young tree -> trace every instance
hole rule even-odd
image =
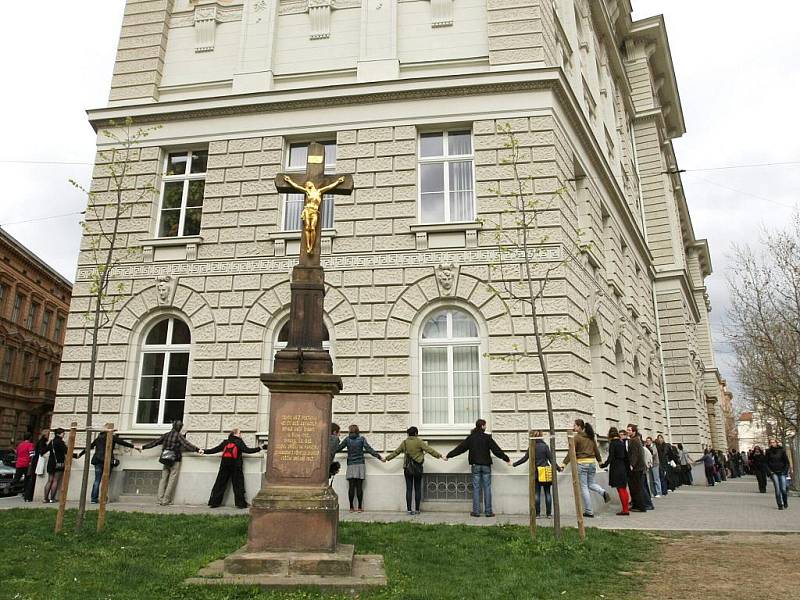
[[[786,442],[788,436],[797,436],[800,407],[800,214],[795,214],[789,227],[780,231],[764,231],[758,248],[746,246],[736,247],[728,279],[731,297],[727,335],[736,356],[736,370],[743,391],[755,410],[770,424],[775,436]],[[793,480],[797,482],[800,472],[795,459]]]
[[[549,441],[554,458],[556,449],[554,412],[550,376],[548,368],[546,350],[559,340],[578,339],[588,331],[590,317],[573,327],[558,327],[551,331],[546,330],[543,314],[543,302],[549,285],[557,275],[562,276],[568,265],[577,261],[587,247],[580,244],[568,244],[561,240],[559,245],[563,253],[559,261],[544,263],[540,261],[538,252],[550,239],[547,229],[541,226],[540,221],[545,211],[553,210],[553,202],[561,199],[564,189],[557,190],[548,198],[538,197],[534,190],[534,177],[523,174],[520,142],[508,124],[500,124],[497,129],[507,140],[505,144],[506,155],[501,162],[511,168],[511,188],[505,191],[498,189],[493,190],[497,197],[506,201],[496,220],[485,220],[493,229],[499,252],[499,260],[490,265],[490,289],[507,301],[519,307],[523,317],[529,317],[535,348],[522,348],[515,344],[510,353],[489,356],[493,359],[517,362],[525,357],[536,357],[541,375],[549,427]],[[553,497],[554,535],[559,538],[561,534],[557,469],[553,469],[552,493]]]
[[[87,452],[83,467],[76,530],[80,530],[84,522],[90,463],[88,448],[91,443],[98,350],[102,342],[101,335],[109,322],[123,285],[112,286],[112,271],[118,264],[129,261],[139,253],[139,249],[128,245],[127,235],[119,233],[122,219],[129,218],[136,205],[151,202],[154,191],[153,182],[144,182],[132,172],[132,166],[138,159],[140,145],[156,127],[133,129],[133,121],[129,118],[123,123],[109,122],[109,128],[100,132],[112,149],[99,152],[94,178],[108,183],[86,189],[74,180],[69,182],[87,195],[86,219],[81,223],[83,230],[83,246],[91,257],[88,304],[84,315],[91,343],[86,415],[85,441]]]

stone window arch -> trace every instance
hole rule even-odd
[[[276,333],[272,345],[272,356],[269,363],[271,371],[274,368],[274,354],[287,346],[289,334],[289,316],[287,315],[280,320],[274,330]],[[322,328],[323,339],[322,344],[323,349],[328,350],[331,355],[331,359],[333,360],[332,346],[327,323],[323,321]]]
[[[164,315],[153,323],[145,330],[139,354],[139,366],[134,423],[140,426],[154,425],[158,426],[168,424],[175,420],[183,419],[189,374],[190,352],[192,337],[189,325],[179,317],[174,315]]]

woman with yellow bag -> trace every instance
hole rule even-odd
[[[536,461],[534,473],[535,485],[535,504],[536,516],[540,517],[541,493],[543,491],[545,496],[546,514],[547,519],[551,517],[552,509],[552,474],[553,464],[552,455],[550,449],[543,439],[542,431],[537,430],[530,433],[535,440],[535,457]],[[517,461],[513,463],[514,468],[529,461],[529,452],[526,450],[523,456]]]

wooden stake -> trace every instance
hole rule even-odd
[[[580,484],[579,480],[574,438],[573,436],[568,436],[570,464],[572,476],[573,490],[575,501],[578,528],[580,538],[583,542],[586,536],[584,522],[582,502],[580,491]]]
[[[100,493],[97,523],[97,532],[101,532],[105,525],[106,507],[111,467],[111,461],[113,450],[113,445],[114,423],[107,423],[105,426],[105,451]]]
[[[72,422],[70,427],[68,440],[67,453],[65,459],[64,471],[62,477],[62,483],[59,495],[59,504],[54,531],[57,535],[63,528],[63,522],[69,485],[73,456],[75,445],[77,426],[77,422]]]
[[[535,540],[536,534],[535,492],[536,478],[536,441],[534,437],[529,437],[529,446],[528,450],[529,454],[529,507],[530,529],[531,540]]]

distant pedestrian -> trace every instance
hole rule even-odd
[[[235,506],[240,509],[245,509],[249,507],[246,499],[243,469],[243,454],[256,454],[267,446],[250,448],[242,439],[240,429],[236,428],[230,432],[229,436],[215,447],[203,450],[202,454],[211,454],[222,453],[217,477],[213,486],[208,502],[209,507],[216,508],[222,505],[225,492],[230,481],[233,487]]]
[[[617,490],[621,504],[621,511],[616,514],[619,516],[627,516],[630,514],[628,486],[630,466],[628,458],[628,453],[616,427],[611,427],[608,433],[609,447],[607,460],[599,466],[604,468],[608,467],[609,471],[609,485]]]
[[[163,466],[157,497],[158,504],[164,506],[172,504],[182,463],[182,453],[184,449],[202,454],[202,450],[187,440],[181,432],[183,425],[183,421],[177,420],[172,423],[172,429],[158,438],[142,446],[143,451],[161,444],[162,449],[159,461]]]
[[[365,452],[384,462],[385,461],[378,452],[373,449],[361,434],[357,425],[353,424],[348,427],[348,436],[341,441],[337,447],[336,452],[347,449],[347,463],[346,478],[348,482],[348,496],[350,512],[363,512],[364,499],[363,485],[366,475]]]
[[[753,449],[750,459],[751,471],[755,476],[757,480],[759,492],[762,493],[766,493],[767,485],[768,470],[765,453],[760,446],[756,445]]]
[[[46,467],[47,459],[44,458],[47,452],[49,433],[49,429],[44,429],[40,432],[40,436],[35,445],[34,455],[29,466],[28,476],[26,480],[23,496],[25,502],[32,502],[34,497],[35,488],[37,477],[46,473]]]
[[[481,490],[483,494],[484,514],[488,517],[493,517],[491,476],[492,472],[492,461],[490,453],[511,465],[510,459],[499,447],[490,434],[486,433],[486,420],[478,419],[470,434],[455,448],[447,454],[447,459],[452,458],[468,451],[468,461],[471,467],[473,490],[473,499],[471,517],[481,517]]]
[[[67,452],[67,447],[63,440],[65,431],[62,427],[54,430],[54,439],[48,443],[47,450],[49,456],[46,469],[48,477],[44,492],[44,503],[53,503],[58,501],[58,494],[62,480],[65,466],[65,460]]]
[[[16,460],[15,465],[16,471],[14,476],[12,485],[16,485],[21,479],[27,484],[28,472],[29,468],[35,453],[35,446],[33,442],[33,432],[27,432],[23,440],[16,446]]]
[[[642,475],[642,483],[641,488],[646,510],[654,510],[653,497],[649,483],[648,475],[652,472],[654,457],[658,455],[655,450],[650,450],[642,439],[641,433],[637,436],[642,443],[641,449],[646,467],[646,471]]]
[[[653,438],[648,436],[645,440],[644,446],[651,454],[651,461],[648,467],[648,477],[651,495],[656,498],[662,496],[662,482],[660,461],[660,457],[653,442]],[[666,495],[666,485],[664,488],[664,495]]]
[[[552,487],[554,462],[550,448],[542,438],[543,434],[541,430],[532,431],[532,437],[535,438],[535,457],[536,461],[533,469],[533,473],[535,484],[535,510],[536,518],[540,516],[541,495],[544,494],[545,500],[546,518],[552,517]],[[529,452],[527,449],[522,457],[512,464],[515,468],[529,461]]]
[[[687,485],[693,485],[692,468],[693,462],[688,452],[683,447],[682,443],[678,443],[677,445],[679,460],[683,483]]]
[[[104,468],[105,461],[106,441],[106,432],[102,431],[91,443],[90,448],[96,450],[91,458],[91,462],[95,471],[95,477],[91,493],[91,503],[97,504],[99,501],[100,490]],[[110,466],[113,472],[116,459],[113,454],[113,450],[117,445],[130,448],[136,448],[139,453],[142,449],[137,447],[132,443],[124,440],[117,434],[113,434],[112,439],[112,454]],[[79,458],[85,454],[86,450],[84,449],[76,456]],[[109,482],[111,474],[109,472]]]
[[[643,494],[643,485],[646,485],[646,475],[647,467],[645,457],[645,451],[638,432],[638,426],[635,424],[628,424],[627,429],[628,442],[627,443],[628,459],[631,471],[629,482],[632,506],[630,510],[634,512],[646,512],[647,508],[645,498]]]
[[[593,509],[590,491],[595,492],[603,498],[605,503],[610,502],[610,496],[606,490],[594,481],[597,465],[602,460],[595,438],[595,433],[592,426],[581,419],[576,419],[573,425],[575,454],[583,504],[583,516],[590,518],[594,517]],[[562,468],[568,464],[571,456],[567,454],[562,464]]]
[[[408,515],[419,514],[422,494],[422,480],[425,452],[438,459],[443,458],[441,454],[430,446],[427,442],[419,437],[418,427],[412,426],[407,429],[407,437],[398,447],[395,451],[389,453],[385,458],[386,462],[390,461],[400,454],[404,454],[405,459],[403,469],[406,487],[406,503]],[[412,492],[414,496],[414,508],[412,508]]]
[[[773,438],[769,440],[769,447],[766,452],[766,465],[774,487],[775,496],[779,511],[788,508],[788,489],[787,478],[789,470],[789,461],[788,456],[785,450],[778,440]]]
[[[703,463],[707,484],[707,486],[714,487],[716,482],[715,467],[715,461],[713,453],[709,448],[705,448],[702,458],[695,462],[698,464]]]

